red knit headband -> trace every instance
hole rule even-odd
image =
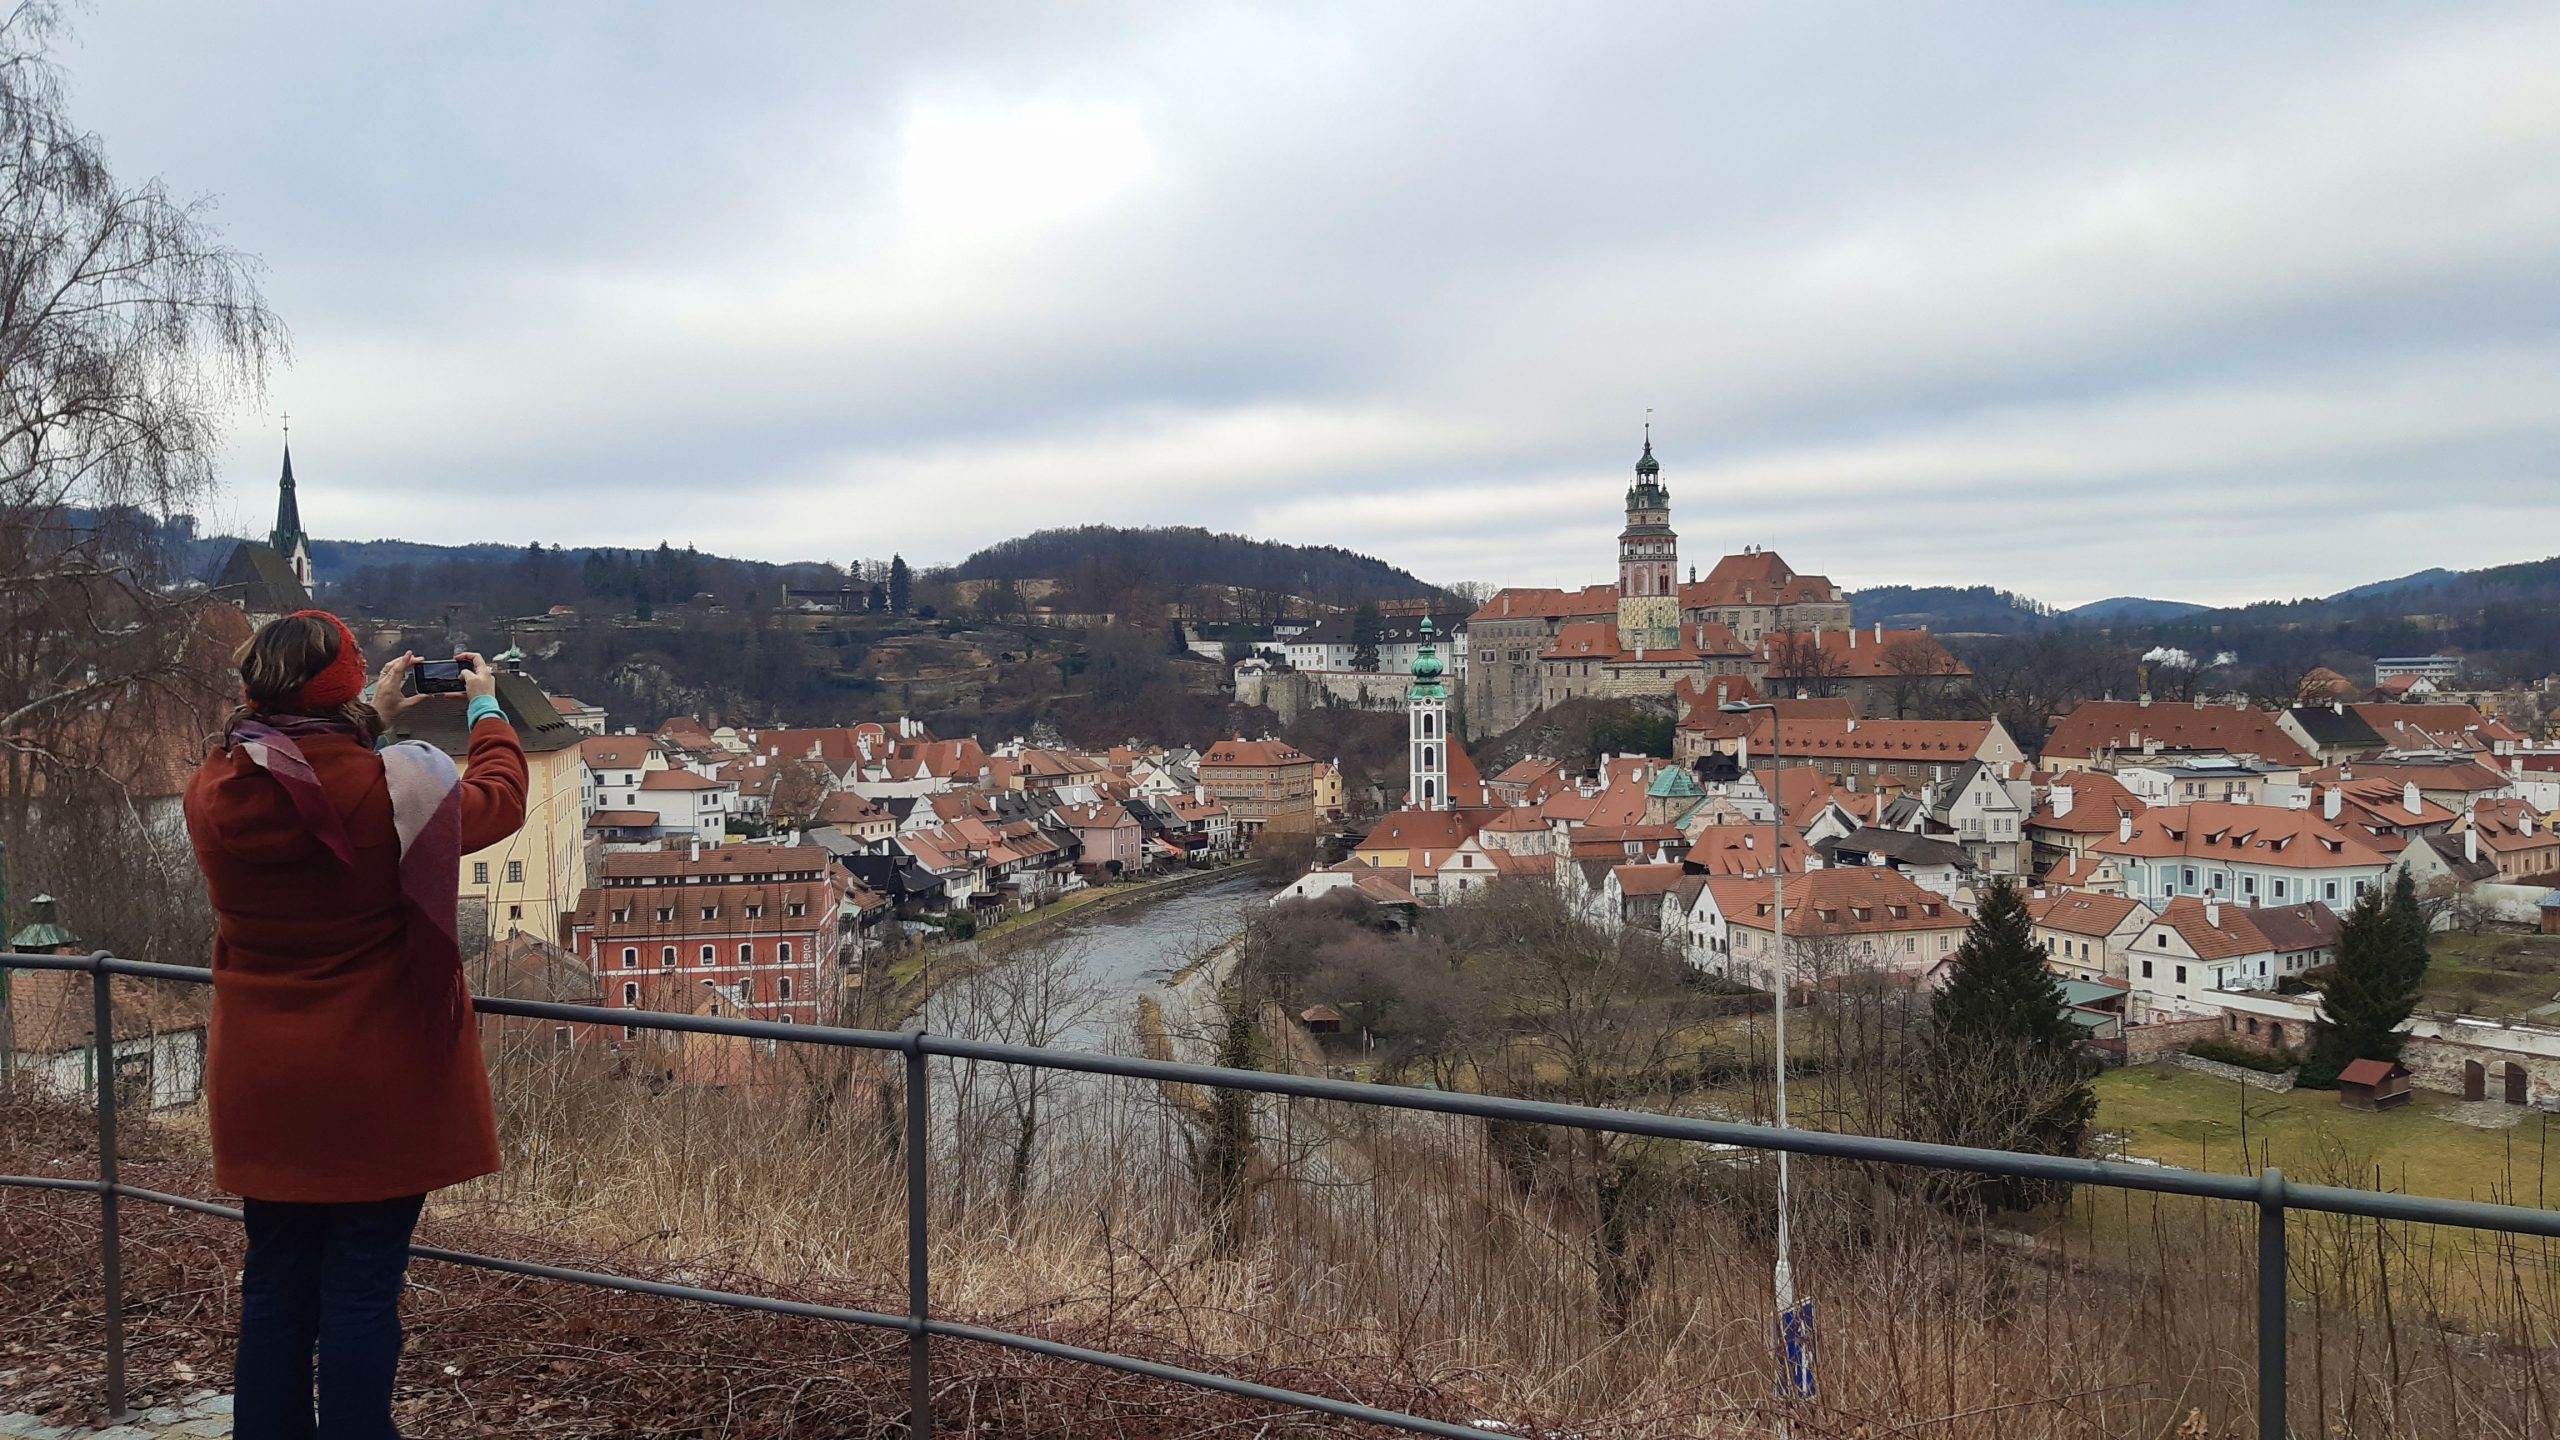
[[[293,699],[296,708],[307,713],[325,712],[355,701],[362,693],[369,675],[362,649],[349,627],[333,613],[315,609],[296,612],[288,618],[315,618],[324,620],[337,629],[340,639],[339,651],[326,667],[304,684]]]

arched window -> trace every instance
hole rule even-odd
[[[1431,711],[1425,710],[1420,717],[1420,722],[1422,734],[1427,737],[1434,733],[1434,717]]]
[[[1436,798],[1436,784],[1426,777],[1422,786],[1422,797],[1426,802]]]
[[[636,1008],[639,1000],[639,988],[636,982],[626,982],[623,987],[623,1005],[628,1008]]]
[[[1435,747],[1425,745],[1421,752],[1421,763],[1426,770],[1436,768],[1436,752]]]
[[[740,979],[737,983],[736,991],[738,999],[742,1004],[754,1002],[755,984],[753,977],[746,977]]]
[[[791,977],[786,975],[778,978],[777,995],[778,1000],[788,1002],[792,997],[793,988]]]
[[[738,947],[738,963],[743,965],[753,963],[753,943],[741,943]]]
[[[793,956],[792,942],[782,941],[777,944],[777,958],[780,964],[788,964],[792,962]]]
[[[715,964],[716,952],[714,945],[706,944],[700,947],[700,960],[703,965]]]
[[[677,954],[676,949],[673,945],[662,946],[661,959],[661,966],[667,968],[673,968],[677,963]]]
[[[637,947],[625,946],[622,951],[621,963],[623,968],[636,968],[637,960]]]

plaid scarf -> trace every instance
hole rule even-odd
[[[381,748],[400,852],[399,881],[406,912],[406,968],[422,1013],[447,1023],[441,1033],[458,1034],[468,1006],[457,929],[462,810],[458,770],[450,756],[430,744],[413,739]],[[316,735],[341,735],[362,740],[355,726],[344,721],[306,716],[277,715],[249,719],[235,727],[230,741],[282,785],[301,820],[342,867],[352,870],[355,860],[343,820],[329,800],[296,740]]]

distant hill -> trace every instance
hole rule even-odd
[[[2063,618],[2072,622],[2113,624],[2122,623],[2154,623],[2179,619],[2208,611],[2211,607],[2199,604],[2128,596],[2104,599],[2087,603],[2062,612]]]
[[[2398,598],[2414,592],[2443,588],[2464,578],[2464,573],[2437,567],[2394,579],[2369,583],[2338,592],[2326,598],[2337,601]]]
[[[1925,628],[1944,633],[2020,634],[2049,627],[2055,612],[2030,598],[1989,586],[1952,587],[1887,585],[1852,591],[1850,597],[1853,620],[1860,625],[1880,623],[1890,628]]]
[[[1158,590],[1174,587],[1217,586],[1304,597],[1331,605],[1352,605],[1364,601],[1445,596],[1442,591],[1405,570],[1341,547],[1292,545],[1192,527],[1133,528],[1097,525],[1041,531],[986,547],[944,572],[952,581],[1056,579],[1073,591],[1107,592],[1135,586]]]

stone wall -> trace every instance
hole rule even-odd
[[[1305,711],[1329,705],[1381,712],[1403,711],[1413,679],[1408,673],[1275,670],[1256,675],[1238,676],[1236,694],[1238,704],[1271,708],[1283,724],[1293,723]],[[1447,681],[1452,707],[1464,706],[1467,687],[1463,678]]]
[[[2222,1018],[2214,1016],[2128,1027],[2125,1038],[2125,1063],[2138,1064],[2155,1060],[2167,1054],[2182,1052],[2188,1044],[2200,1039],[2226,1039]]]
[[[2295,1076],[2291,1072],[2273,1074],[2215,1061],[2181,1051],[2174,1051],[2160,1057],[2162,1063],[2238,1082],[2251,1088],[2278,1093],[2288,1092],[2295,1088]]]

